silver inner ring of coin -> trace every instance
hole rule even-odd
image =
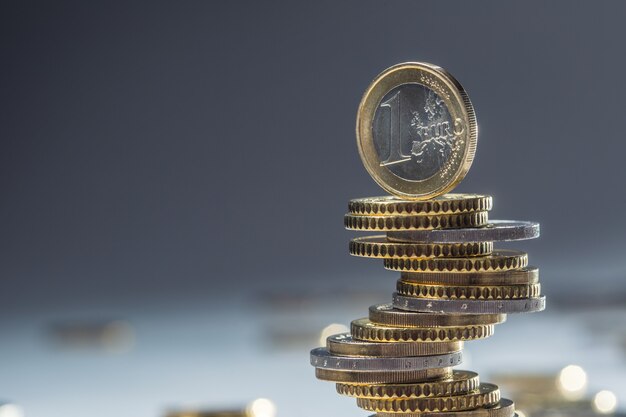
[[[392,89],[380,100],[372,121],[372,133],[374,145],[381,165],[389,169],[392,173],[405,180],[416,181],[426,180],[439,172],[449,159],[456,145],[459,135],[455,133],[455,126],[444,100],[431,89],[421,84],[407,82]]]

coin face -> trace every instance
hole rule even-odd
[[[444,70],[431,64],[417,63],[403,63],[387,69],[376,78],[367,90],[360,104],[357,119],[357,141],[360,154],[366,168],[378,184],[390,193],[408,199],[420,200],[433,198],[450,190],[461,181],[469,169],[475,153],[477,134],[475,115],[469,99],[460,84]]]

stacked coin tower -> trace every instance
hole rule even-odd
[[[380,416],[477,417],[511,417],[515,414],[513,402],[501,397],[497,386],[480,382],[477,373],[451,369],[462,362],[463,341],[485,338],[493,334],[495,325],[505,321],[507,313],[532,312],[544,309],[546,300],[540,293],[537,268],[529,267],[527,253],[508,250],[493,250],[494,242],[535,238],[539,236],[539,224],[529,222],[488,220],[493,198],[485,195],[448,194],[464,177],[473,161],[477,139],[476,118],[469,98],[459,83],[444,69],[425,63],[403,63],[390,68],[379,75],[366,91],[359,108],[357,120],[357,143],[364,164],[372,176],[391,196],[357,199],[350,201],[344,224],[351,230],[385,232],[380,235],[355,238],[350,243],[350,254],[357,256],[383,259],[385,268],[401,272],[391,303],[370,306],[368,317],[351,322],[351,332],[329,336],[326,347],[311,350],[311,362],[319,379],[336,382],[337,393],[357,398],[357,405]]]

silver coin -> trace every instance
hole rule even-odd
[[[408,357],[372,357],[344,356],[334,355],[328,352],[325,348],[321,347],[312,350],[310,356],[310,364],[317,368],[337,370],[356,371],[400,371],[423,370],[456,366],[462,362],[462,351],[440,355]]]
[[[519,417],[515,412],[515,406],[513,401],[502,397],[497,405],[490,407],[481,407],[473,410],[469,410],[448,412],[437,412],[415,413],[391,413],[379,412],[368,417],[397,417],[401,415],[403,417]]]
[[[394,292],[393,297],[393,306],[398,309],[419,312],[443,313],[458,314],[500,314],[531,312],[537,312],[545,309],[545,296],[535,298],[498,300],[473,300],[417,298],[402,296]]]
[[[474,228],[401,231],[387,232],[387,238],[391,242],[437,243],[461,243],[491,241],[509,241],[533,239],[539,237],[540,233],[540,228],[539,223],[524,221],[496,220],[490,220],[486,226]]]
[[[382,99],[375,112],[372,124],[372,132],[374,144],[381,166],[385,166],[394,174],[401,178],[411,181],[421,181],[436,175],[451,157],[457,141],[461,140],[461,136],[454,131],[457,127],[443,99],[434,91],[424,85],[413,83],[406,83],[391,89]]]

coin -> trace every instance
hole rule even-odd
[[[482,211],[488,211],[492,209],[492,196],[473,194],[462,194],[448,193],[429,200],[421,201],[405,200],[392,196],[387,196],[364,198],[350,200],[348,207],[349,213],[360,215],[424,215],[447,214],[456,214],[465,212]]]
[[[478,390],[470,393],[454,396],[439,397],[386,399],[368,398],[357,398],[357,406],[369,411],[378,411],[411,413],[420,412],[439,412],[469,410],[486,406],[492,406],[496,404],[500,401],[500,392],[497,386],[492,384],[481,383]]]
[[[421,370],[448,367],[459,365],[462,361],[462,352],[456,352],[440,355],[408,357],[398,357],[394,358],[388,357],[383,358],[379,357],[349,356],[334,355],[330,353],[324,348],[314,348],[310,354],[310,361],[311,365],[317,368],[340,370],[363,371],[398,371]]]
[[[391,270],[417,272],[495,272],[513,270],[526,267],[528,263],[528,257],[525,252],[506,250],[496,250],[491,255],[462,258],[433,258],[429,259],[411,258],[407,259],[403,258],[398,259],[392,258],[388,259],[384,259],[384,268]]]
[[[451,378],[444,380],[423,382],[406,384],[374,384],[360,385],[340,383],[336,383],[336,389],[339,394],[349,396],[363,398],[377,398],[382,399],[405,398],[439,397],[465,394],[475,390],[479,387],[479,378],[477,373],[469,371],[455,370]]]
[[[460,84],[446,71],[434,65],[422,63],[402,63],[381,72],[367,89],[360,103],[357,116],[357,144],[362,161],[373,179],[384,189],[392,194],[408,199],[423,200],[438,196],[452,189],[462,180],[469,169],[474,157],[477,141],[477,130],[475,114],[469,98]]]
[[[371,322],[385,326],[402,327],[430,327],[453,326],[490,325],[503,323],[506,319],[506,314],[478,315],[443,315],[428,313],[419,313],[395,309],[392,304],[377,304],[369,307],[369,319]]]
[[[315,368],[315,374],[318,379],[335,382],[339,382],[357,384],[374,384],[397,383],[405,383],[422,382],[430,380],[434,380],[449,379],[452,375],[452,368],[438,368],[423,370],[413,371],[352,371],[334,370],[319,368]]]
[[[488,212],[484,211],[473,212],[454,214],[426,215],[420,216],[368,216],[349,214],[344,215],[344,224],[346,229],[353,230],[401,231],[422,230],[429,230],[457,228],[479,227],[488,224]]]
[[[537,283],[539,278],[539,271],[537,267],[529,266],[524,268],[520,269],[497,272],[452,272],[448,273],[436,272],[401,272],[401,280],[405,282],[414,282],[426,284],[461,285],[513,285],[524,284],[528,285]]]
[[[389,242],[384,234],[377,236],[371,236],[352,239],[349,246],[350,255],[374,258],[422,258],[445,257],[459,257],[489,255],[493,250],[493,242],[477,242],[454,244],[427,244],[405,243]]]
[[[540,233],[540,228],[538,223],[532,222],[501,220],[490,220],[484,227],[474,228],[432,230],[390,231],[386,234],[389,241],[401,242],[424,243],[454,243],[492,241],[509,241],[533,239],[539,237]]]
[[[439,327],[396,327],[380,325],[372,322],[366,318],[351,321],[351,335],[356,339],[369,341],[388,342],[435,342],[458,341],[472,340],[485,338],[491,336],[494,330],[494,325],[441,326]]]
[[[501,314],[531,312],[537,312],[545,309],[545,296],[535,298],[506,300],[454,300],[408,297],[393,293],[393,306],[399,309],[419,312],[457,314]]]
[[[520,285],[475,286],[462,286],[440,285],[424,284],[412,282],[405,282],[398,279],[397,288],[397,293],[404,296],[422,298],[457,299],[493,300],[534,298],[540,296],[541,288],[540,284]]]
[[[327,337],[327,347],[330,352],[337,355],[358,356],[393,357],[408,357],[415,356],[436,355],[460,351],[463,346],[463,341],[447,342],[406,342],[396,343],[378,342],[355,340],[348,332]]]
[[[515,406],[512,400],[501,398],[498,404],[488,407],[482,407],[472,410],[463,411],[445,412],[412,413],[403,413],[401,417],[512,417],[517,416],[515,413]],[[399,417],[398,413],[379,412],[369,417]]]

